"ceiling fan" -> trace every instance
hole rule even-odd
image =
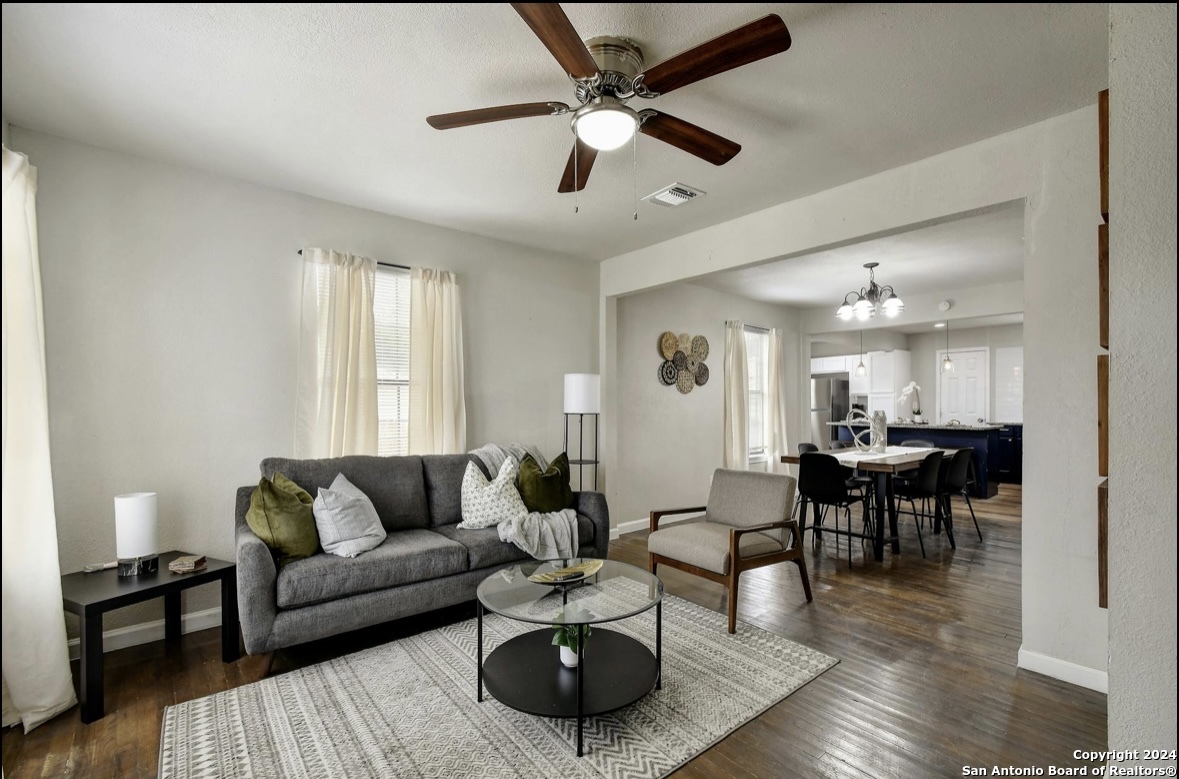
[[[742,146],[694,124],[653,109],[634,110],[626,104],[634,97],[650,99],[727,71],[785,51],[791,46],[791,37],[781,17],[771,14],[681,53],[645,71],[642,50],[631,40],[604,35],[583,42],[558,3],[511,3],[514,8],[574,82],[578,108],[559,102],[534,102],[428,116],[427,123],[440,130],[519,118],[571,114],[575,143],[557,191],[563,193],[583,190],[598,152],[619,148],[638,132],[676,147],[718,166],[738,155]]]

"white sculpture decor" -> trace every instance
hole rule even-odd
[[[871,416],[859,409],[853,409],[847,416],[846,421],[857,449],[862,452],[885,453],[887,444],[887,419],[884,411],[877,411]],[[857,431],[853,425],[861,421],[866,421],[869,425]],[[863,442],[862,437],[866,432],[870,438],[867,444]]]
[[[917,385],[915,381],[911,381],[907,386],[902,389],[898,398],[898,406],[902,406],[906,401],[910,401],[910,407],[912,411],[914,423],[921,424],[924,422],[921,409],[920,392],[921,388]]]

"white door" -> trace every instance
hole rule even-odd
[[[939,373],[938,396],[938,423],[943,425],[955,419],[965,424],[975,424],[980,419],[989,420],[988,349],[974,349],[970,350],[951,350],[949,353],[954,365],[954,371],[946,372],[941,370],[946,351],[939,350],[935,364]]]

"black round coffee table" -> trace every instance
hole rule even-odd
[[[493,698],[514,709],[538,716],[578,718],[577,755],[583,755],[583,718],[608,713],[632,704],[661,686],[661,619],[662,583],[656,576],[637,567],[615,561],[604,561],[601,570],[582,581],[566,585],[542,585],[527,580],[530,575],[578,564],[582,559],[523,564],[491,574],[478,588],[478,700],[482,702],[484,685]],[[514,620],[546,625],[546,629],[527,632],[507,640],[483,659],[483,615],[485,609]],[[656,608],[655,652],[636,639],[598,626],[644,613]],[[561,663],[559,647],[552,644],[552,625],[593,626],[590,636],[579,643],[577,668],[569,668]]]

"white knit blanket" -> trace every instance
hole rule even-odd
[[[511,542],[537,560],[567,559],[577,557],[579,548],[578,541],[577,514],[571,509],[548,513],[534,512],[501,522],[498,527],[500,541]]]
[[[542,471],[548,468],[548,462],[536,446],[516,443],[502,445],[488,444],[470,451],[469,454],[475,455],[484,463],[492,477],[497,474],[504,461],[509,457],[514,458],[518,464],[523,461],[525,456],[531,454]]]

